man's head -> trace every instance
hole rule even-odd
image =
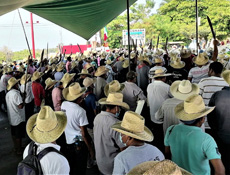
[[[189,121],[187,121],[179,120],[182,122],[186,125],[192,126],[196,126],[201,127],[202,125],[205,121],[205,117],[203,117]]]
[[[69,57],[71,56],[67,57],[67,61],[71,62],[71,57]]]
[[[211,76],[215,76],[220,77],[221,74],[223,70],[223,65],[219,62],[214,62],[210,64],[209,69],[208,75]]]
[[[106,111],[114,114],[118,113],[119,115],[121,108],[122,107],[115,105],[106,105]]]
[[[127,73],[126,76],[128,82],[132,82],[135,83],[136,82],[136,78],[137,76],[135,72],[133,71],[131,71]]]

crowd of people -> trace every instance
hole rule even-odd
[[[15,153],[24,157],[28,156],[31,144],[36,145],[37,154],[47,148],[51,147],[61,152],[50,152],[40,160],[41,167],[44,174],[77,174],[84,175],[87,169],[97,165],[100,173],[104,175],[141,174],[184,174],[207,175],[212,173],[218,175],[230,174],[230,148],[230,120],[229,116],[230,92],[230,45],[219,46],[218,40],[214,40],[213,44],[214,48],[208,48],[196,54],[189,49],[183,48],[167,50],[160,49],[154,50],[150,49],[132,50],[128,60],[128,51],[124,49],[115,49],[109,52],[101,51],[89,51],[85,54],[79,54],[66,56],[61,54],[53,58],[46,58],[39,60],[29,58],[23,62],[16,62],[0,65],[0,109],[7,114],[11,128],[11,132]],[[32,141],[24,150],[22,146],[22,140],[27,135]],[[140,101],[145,102],[142,108],[138,105]]]

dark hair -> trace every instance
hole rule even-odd
[[[117,106],[115,105],[106,105],[106,109],[112,110],[113,109]]]
[[[194,126],[204,118],[202,117],[199,118],[194,120],[189,121],[185,121],[181,120],[179,120],[185,124],[185,125]]]
[[[71,57],[69,57],[71,56],[67,57],[67,61],[71,61]]]
[[[136,77],[136,73],[133,71],[131,71],[127,73],[126,76],[127,81],[128,80],[132,80]]]
[[[209,69],[209,70],[213,70],[216,74],[221,74],[223,70],[223,65],[219,62],[214,62],[210,64]]]

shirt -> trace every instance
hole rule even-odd
[[[200,89],[200,94],[204,100],[206,106],[208,106],[208,104],[212,95],[216,92],[221,90],[223,87],[228,86],[229,86],[225,80],[221,77],[218,77],[213,76],[206,78],[202,79],[198,85],[199,85]]]
[[[96,115],[95,116],[94,110],[96,110],[96,98],[95,94],[91,93],[90,92],[87,96],[86,94],[85,100],[86,112],[89,124],[87,127],[91,129],[93,129],[93,122]]]
[[[146,92],[147,87],[149,83],[149,77],[148,79],[149,69],[150,69],[147,65],[143,64],[139,64],[141,65],[138,65],[136,69],[137,77],[137,83],[140,88],[145,92]]]
[[[56,87],[56,89],[55,87],[52,91],[52,98],[53,104],[55,111],[61,111],[61,102],[60,102],[62,99],[62,90],[61,89]]]
[[[18,106],[23,103],[22,98],[20,94],[20,91],[15,89],[12,89],[8,92],[7,93],[5,99],[6,99],[7,109],[7,113],[10,125],[15,126],[19,125],[21,122],[25,122],[25,108],[19,109]]]
[[[69,174],[70,170],[69,164],[66,158],[60,154],[55,152],[48,152],[40,161],[41,167],[44,175],[55,175],[53,174],[60,175],[65,175]],[[43,150],[48,147],[52,147],[59,151],[60,151],[60,146],[56,144],[50,143],[42,144],[36,143],[37,147],[38,146],[37,150],[37,154]],[[23,159],[25,159],[28,154],[29,145],[28,144],[24,151],[23,155]]]
[[[61,110],[66,113],[67,119],[67,125],[65,129],[65,133],[66,139],[67,144],[71,144],[75,142],[75,137],[78,136],[82,136],[81,131],[81,130],[80,126],[84,126],[88,125],[88,119],[87,121],[86,111],[81,107],[77,104],[72,102],[66,101],[64,102],[63,102],[61,106]]]
[[[164,141],[165,146],[169,146],[171,151],[172,157],[172,161],[176,163],[179,167],[183,168],[188,171],[195,175],[210,175],[210,169],[209,160],[216,159],[220,159],[221,157],[216,143],[212,137],[209,134],[202,132],[202,129],[196,126],[190,126],[182,124],[178,124],[180,125],[174,125],[174,126],[173,130],[171,125],[167,130],[166,135]],[[171,133],[170,135],[170,131],[171,129]]]
[[[123,61],[117,61],[114,65],[113,67],[116,67],[118,72],[119,74],[122,69],[123,69],[122,64],[123,66]]]
[[[112,174],[114,162],[114,159],[119,152],[120,148],[124,147],[124,145],[120,140],[120,133],[119,133],[115,131],[111,128],[112,125],[119,121],[115,116],[114,114],[104,111],[100,112],[95,118],[94,122],[94,126],[93,130],[94,134],[94,140],[96,155],[97,164],[100,171],[101,172],[106,175]]]
[[[30,103],[34,98],[34,96],[32,90],[32,82],[30,81],[26,83],[26,94],[25,103]],[[20,86],[20,89],[21,93],[24,93],[25,89],[25,84],[24,84]]]
[[[66,66],[66,70],[69,74],[69,72],[71,69],[71,62],[69,61],[67,61]]]
[[[35,71],[36,70],[35,66],[29,66],[28,70],[29,74],[31,74],[32,75]]]
[[[61,80],[64,75],[64,73],[62,72],[56,72],[54,75],[55,80],[57,81]]]
[[[165,158],[162,152],[157,148],[156,147],[149,144],[145,144],[142,146],[130,146],[123,151],[118,154],[115,158],[114,163],[113,175],[122,175],[126,174],[133,168],[137,165],[147,161],[161,161],[165,159]]]
[[[178,124],[180,123],[179,119],[175,116],[175,114],[174,110],[177,105],[184,101],[174,98],[170,98],[166,100],[165,100],[162,105],[158,110],[155,115],[156,120],[162,123],[163,123],[163,128],[164,134],[165,134],[168,127],[172,125]]]
[[[154,123],[162,123],[155,119],[155,114],[162,104],[166,99],[170,98],[170,86],[162,81],[155,80],[155,81],[148,85],[147,90],[147,96],[150,109],[150,113],[151,119]]]
[[[127,81],[123,83],[125,86],[125,87],[122,91],[123,97],[123,101],[129,105],[131,111],[135,111],[137,106],[137,102],[139,99],[142,100],[146,100],[146,97],[143,92],[136,84],[132,82],[127,82]]]
[[[5,74],[1,76],[0,85],[0,92],[5,91],[6,91],[6,85],[3,80],[4,80],[7,75],[8,74]]]
[[[105,79],[100,77],[97,77],[95,85],[95,94],[98,100],[104,97],[105,97],[104,92],[104,88],[107,83]]]
[[[43,87],[40,83],[34,82],[32,82],[32,90],[34,97],[34,101],[36,106],[40,106],[41,104],[42,97],[43,98],[45,98],[45,91]]]

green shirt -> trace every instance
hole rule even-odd
[[[164,141],[165,146],[169,146],[171,151],[172,157],[172,161],[176,163],[179,166],[190,172],[195,175],[210,175],[210,171],[209,160],[216,159],[220,159],[221,157],[220,153],[219,153],[217,145],[213,138],[208,134],[203,132],[201,128],[194,126],[190,126],[182,124],[178,124],[180,125],[174,125],[176,126],[172,129],[173,126],[171,126],[167,129]],[[171,129],[171,134],[170,132]]]

